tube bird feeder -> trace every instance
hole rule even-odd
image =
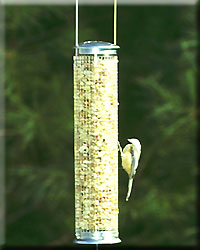
[[[89,244],[109,244],[121,242],[118,231],[118,215],[119,211],[118,206],[118,58],[117,53],[118,45],[106,42],[98,41],[88,41],[78,44],[77,39],[77,24],[76,27],[76,41],[74,61],[74,148],[75,180],[75,227],[76,243]],[[76,23],[78,23],[78,5],[77,0],[76,5]],[[114,8],[116,17],[116,2],[115,0]],[[115,40],[116,42],[116,32],[114,32]]]

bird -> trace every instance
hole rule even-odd
[[[123,168],[127,173],[129,177],[128,188],[127,197],[126,195],[126,200],[127,202],[129,198],[131,193],[134,177],[135,176],[139,161],[141,153],[141,144],[139,140],[135,138],[131,138],[133,139],[127,139],[130,144],[128,144],[123,148],[123,152],[119,142],[118,140],[118,145],[121,156],[122,162],[122,166]]]

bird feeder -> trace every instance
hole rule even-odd
[[[76,41],[74,61],[74,149],[75,181],[75,227],[76,243],[89,244],[109,244],[121,242],[118,231],[118,216],[119,212],[118,205],[118,61],[117,50],[120,47],[116,45],[116,32],[114,32],[114,44],[100,41],[88,41],[78,44],[78,1],[76,1]],[[114,27],[116,27],[116,0],[114,6]]]

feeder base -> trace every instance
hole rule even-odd
[[[81,244],[114,244],[119,243],[122,241],[118,238],[110,240],[109,241],[105,240],[74,240],[74,243]]]
[[[116,235],[116,233],[103,231],[104,232],[79,232],[78,237],[75,241],[74,239],[74,243],[81,244],[111,244],[120,243],[121,241]]]

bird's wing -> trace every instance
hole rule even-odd
[[[137,154],[136,153],[133,146],[132,147],[131,151],[132,157],[131,170],[131,174],[129,178],[128,188],[127,197],[126,195],[126,200],[127,202],[129,198],[131,193],[133,183],[135,172],[136,174],[136,171],[138,164]]]
[[[134,149],[134,147],[132,147],[132,163],[131,170],[131,174],[130,178],[133,178],[136,172],[136,170],[138,166],[138,161],[136,153]]]

